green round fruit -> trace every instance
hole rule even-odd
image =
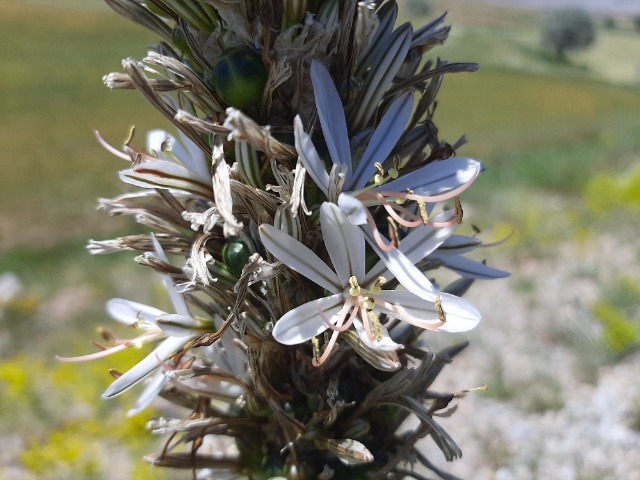
[[[246,265],[251,254],[249,249],[243,240],[239,237],[231,237],[224,246],[222,252],[222,257],[228,271],[235,276],[239,276],[242,272],[243,267]]]
[[[213,76],[212,80],[214,88],[222,100],[233,107],[242,108],[254,105],[261,101],[267,81],[267,71],[258,54],[250,49],[242,47],[226,49],[213,69]]]

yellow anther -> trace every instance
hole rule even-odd
[[[393,168],[390,168],[387,172],[390,178],[394,179],[398,178],[399,173],[397,169]]]
[[[385,277],[379,276],[376,280],[369,288],[369,293],[376,295],[380,294],[382,290],[381,287],[386,281]]]
[[[382,339],[382,330],[378,317],[374,312],[370,311],[368,313],[369,320],[370,320],[373,327],[373,331],[376,339],[379,343]]]
[[[446,316],[442,306],[442,300],[440,295],[437,295],[435,299],[435,308],[438,314],[439,318],[439,320],[443,323],[447,322],[446,321]]]
[[[132,125],[129,130],[128,134],[125,140],[124,145],[129,146],[131,142],[132,142],[135,135],[135,125]]]
[[[456,220],[458,224],[461,224],[463,219],[463,211],[459,196],[455,196],[454,200],[455,204],[455,214]]]
[[[417,200],[418,209],[422,220],[425,225],[428,224],[429,220],[425,202],[421,199],[421,198]]]
[[[361,293],[361,289],[359,285],[358,284],[357,279],[355,276],[351,276],[349,279],[350,288],[349,293],[352,296],[356,297],[360,295]]]
[[[381,164],[379,162],[375,162],[374,165],[379,175],[383,177],[384,175],[384,171]]]

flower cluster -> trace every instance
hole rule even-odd
[[[447,73],[476,70],[476,65],[427,59],[431,49],[445,41],[449,31],[443,16],[416,30],[409,24],[395,25],[399,9],[395,1],[286,0],[275,2],[248,0],[106,0],[116,12],[156,33],[162,40],[142,61],[124,59],[124,73],[111,73],[103,79],[110,89],[136,89],[178,129],[177,137],[159,129],[147,133],[146,148],[136,147],[133,131],[120,151],[96,135],[106,150],[129,163],[119,178],[139,189],[99,203],[109,215],[133,215],[149,232],[88,244],[94,255],[126,250],[141,252],[135,261],[160,273],[175,309],[171,313],[121,298],[108,301],[107,310],[113,318],[143,331],[136,339],[107,338],[112,344],[77,360],[96,358],[145,342],[159,342],[153,351],[112,383],[103,397],[113,397],[141,382],[147,385],[130,414],[141,412],[158,394],[186,410],[185,418],[162,418],[148,424],[153,431],[172,434],[162,454],[147,457],[154,465],[191,469],[201,478],[302,479],[423,478],[412,469],[416,462],[447,478],[414,444],[429,435],[449,461],[461,455],[458,446],[432,417],[444,413],[457,394],[429,391],[430,384],[465,343],[439,352],[430,351],[426,331],[465,332],[480,323],[480,312],[461,296],[475,280],[503,277],[507,274],[465,255],[483,245],[479,237],[455,232],[464,220],[460,197],[485,168],[479,160],[454,156],[465,138],[451,144],[440,139],[434,121],[438,89]],[[443,286],[434,279],[444,269],[453,281]],[[398,430],[410,415],[416,417],[413,430]]]

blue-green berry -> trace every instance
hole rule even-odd
[[[251,49],[243,47],[236,47],[225,50],[213,69],[212,83],[215,90],[222,100],[231,106],[239,108],[245,108],[256,104],[261,101],[267,81],[268,75],[259,55]]]
[[[235,276],[240,276],[244,267],[248,261],[251,253],[245,242],[239,237],[230,237],[227,241],[222,250],[222,257],[228,271]]]

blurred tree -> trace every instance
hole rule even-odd
[[[632,18],[632,22],[634,29],[638,32],[640,32],[640,15],[637,15]]]
[[[577,9],[563,9],[551,13],[546,19],[542,25],[541,32],[541,41],[543,46],[553,50],[557,59],[563,59],[566,55],[566,51],[571,50],[583,49],[594,43],[596,38],[594,23],[589,13],[583,10]]]
[[[428,15],[431,9],[430,5],[428,0],[406,0],[406,4],[408,11],[412,16],[421,17]]]
[[[603,27],[609,30],[613,30],[617,28],[617,23],[614,17],[610,16],[606,16],[603,20]]]

